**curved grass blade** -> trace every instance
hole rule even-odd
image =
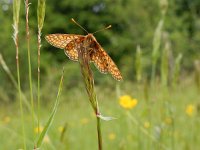
[[[36,144],[34,148],[35,149],[37,149],[41,147],[43,140],[48,131],[51,126],[52,123],[58,107],[59,103],[59,99],[62,89],[63,81],[64,71],[64,67],[63,70],[62,75],[61,77],[59,86],[56,100],[54,106],[53,110],[43,130],[39,136],[38,141],[37,139]]]

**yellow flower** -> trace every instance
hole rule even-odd
[[[116,137],[117,136],[113,133],[110,133],[108,136],[109,140],[114,140]]]
[[[137,99],[132,99],[131,96],[127,95],[123,95],[125,96],[121,96],[119,100],[119,103],[123,108],[127,109],[131,109],[135,107],[137,105],[138,101]]]
[[[64,127],[63,126],[59,126],[58,129],[59,132],[62,133],[64,129]]]
[[[187,115],[191,117],[192,116],[194,115],[195,110],[195,106],[193,104],[189,104],[188,106],[187,104],[185,111]]]
[[[146,121],[145,123],[144,121],[144,128],[147,128],[147,130],[150,126],[150,122]]]
[[[165,118],[164,122],[169,125],[172,124],[172,118],[168,117],[166,118]]]
[[[39,127],[37,127],[34,129],[35,133],[41,133],[43,131],[43,127],[41,126]]]
[[[3,118],[3,122],[6,124],[10,122],[11,120],[12,119],[8,116],[6,116]]]
[[[89,122],[88,118],[83,118],[80,120],[81,124],[87,124]]]

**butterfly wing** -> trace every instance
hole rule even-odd
[[[115,79],[119,81],[123,79],[121,74],[118,68],[114,62],[110,57],[109,55],[106,55],[107,59],[108,66],[108,70],[114,79]]]
[[[90,54],[90,58],[91,62],[93,62],[96,67],[101,73],[106,73],[104,74],[108,73],[108,64],[106,59],[105,58],[105,51],[103,51],[100,49],[97,49],[93,50]]]
[[[46,35],[45,38],[52,46],[62,49],[64,49],[69,42],[78,38],[82,37],[81,35],[69,34],[48,34],[50,35]]]
[[[105,73],[109,72],[112,76],[115,79],[120,81],[121,79],[122,81],[122,76],[119,70],[113,61],[110,57],[100,45],[95,39],[95,44],[93,44],[93,49],[90,55],[91,60],[95,65],[100,72]]]
[[[64,49],[65,54],[72,60],[77,61],[78,59],[78,53],[76,49],[75,48],[75,42],[79,40],[79,39],[83,39],[84,37],[84,36],[72,34],[50,34],[46,36],[45,35],[45,39],[53,46],[61,49]]]

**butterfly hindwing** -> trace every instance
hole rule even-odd
[[[83,41],[85,37],[81,37],[77,38],[69,42],[64,49],[65,54],[72,60],[74,61],[78,61],[78,48],[80,47],[78,47],[82,41]]]
[[[104,53],[106,52],[101,50],[102,49],[99,49],[99,48],[94,50],[90,53],[90,58],[92,63],[93,62],[97,69],[102,73],[108,73],[108,66],[106,58]]]

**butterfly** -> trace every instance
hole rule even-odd
[[[80,48],[80,44],[84,42],[85,44],[86,42],[86,48],[88,52],[89,61],[92,62],[101,73],[110,73],[114,79],[118,80],[118,81],[122,80],[122,76],[118,68],[114,62],[101,46],[97,41],[93,34],[92,33],[88,33],[84,28],[77,23],[76,23],[74,19],[71,20],[83,29],[89,34],[85,35],[67,34],[50,34],[45,36],[45,39],[53,46],[62,49],[64,49],[64,52],[69,58],[70,59],[74,61],[78,61],[78,49]],[[94,33],[101,31],[102,30],[99,30]],[[112,27],[110,26],[106,27],[108,28]]]

